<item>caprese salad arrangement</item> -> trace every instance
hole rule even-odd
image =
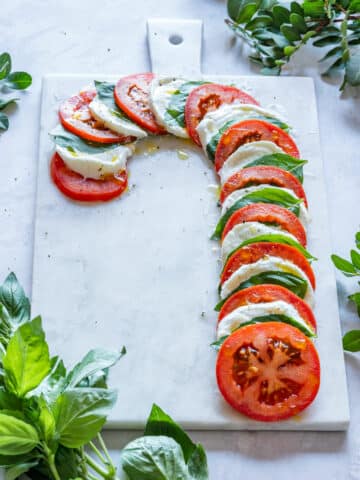
[[[239,412],[259,421],[278,421],[294,416],[309,406],[316,396],[320,385],[320,366],[318,354],[312,340],[316,335],[316,322],[312,309],[314,305],[315,277],[310,263],[314,258],[307,250],[306,228],[309,219],[307,198],[302,185],[304,160],[300,159],[299,149],[288,132],[290,128],[276,111],[263,108],[253,97],[234,86],[175,78],[158,77],[149,72],[122,77],[116,84],[97,82],[65,101],[59,109],[60,124],[51,134],[56,146],[50,168],[53,181],[64,194],[74,200],[91,202],[106,201],[121,195],[127,188],[127,161],[134,151],[136,141],[150,135],[170,134],[183,138],[190,138],[205,151],[219,176],[221,215],[212,237],[220,241],[223,267],[220,275],[218,312],[217,339],[214,345],[218,351],[216,374],[219,389],[226,401]]]

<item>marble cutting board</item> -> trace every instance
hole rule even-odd
[[[309,250],[320,260],[314,264],[317,284],[315,313],[318,321],[318,338],[316,342],[322,365],[321,387],[317,398],[308,410],[292,420],[271,424],[252,421],[238,414],[225,404],[218,391],[215,378],[216,353],[208,346],[214,340],[216,317],[213,307],[217,301],[217,284],[220,270],[218,245],[209,238],[219,216],[216,195],[217,180],[212,167],[200,150],[189,142],[171,138],[150,138],[139,143],[136,154],[129,163],[129,191],[119,199],[106,204],[82,205],[66,199],[50,182],[48,165],[54,147],[47,133],[57,124],[57,110],[60,102],[95,79],[115,81],[126,71],[114,65],[114,76],[105,76],[98,73],[79,75],[49,75],[43,78],[32,296],[34,314],[41,313],[53,353],[60,353],[70,366],[93,347],[118,348],[126,344],[128,353],[113,370],[110,378],[111,384],[119,390],[119,399],[109,421],[109,427],[142,428],[153,402],[158,404],[187,428],[200,429],[342,430],[347,428],[349,417],[347,392],[334,273],[329,258],[331,252],[324,181],[314,87],[311,79],[294,77],[234,77],[203,75],[206,79],[234,84],[254,95],[265,106],[276,105],[285,112],[303,157],[310,161],[305,168],[305,184],[312,220],[308,236]],[[147,25],[153,69],[156,73],[200,77],[200,61],[202,25],[199,21],[151,20]]]

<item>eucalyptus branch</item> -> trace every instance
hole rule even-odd
[[[341,90],[348,84],[355,86],[360,86],[360,0],[306,0],[301,3],[294,1],[289,5],[275,0],[227,0],[229,18],[226,22],[230,29],[239,37],[251,47],[252,51],[249,59],[261,65],[263,74],[280,74],[284,65],[286,65],[294,54],[310,41],[315,48],[332,47],[320,61],[326,61],[329,65],[323,75],[328,75],[337,70],[344,70],[344,75]]]

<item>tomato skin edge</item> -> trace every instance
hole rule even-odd
[[[152,120],[147,120],[143,118],[138,114],[137,115],[131,107],[127,104],[122,96],[119,91],[127,81],[137,78],[139,78],[145,82],[149,85],[155,76],[152,72],[144,72],[146,73],[134,74],[123,77],[116,83],[114,91],[114,96],[115,102],[122,111],[134,122],[139,126],[152,134],[157,135],[164,135],[168,133],[162,126],[157,123],[154,115],[152,113]]]
[[[117,180],[118,186],[111,180],[113,187],[116,187],[108,191],[91,192],[82,190],[76,192],[68,186],[61,180],[60,169],[66,172],[66,168],[70,173],[68,174],[75,179],[83,180],[85,185],[86,179],[69,169],[58,154],[55,152],[50,161],[50,175],[52,180],[56,186],[64,195],[72,200],[82,202],[104,202],[109,201],[121,195],[126,191],[128,183],[128,179],[126,171],[121,172],[121,182]],[[88,181],[97,182],[97,180],[88,179]],[[106,180],[99,180],[99,182],[106,182]]]
[[[250,143],[253,141],[265,140],[273,142],[287,154],[295,158],[300,158],[300,153],[298,148],[292,137],[280,128],[266,121],[254,119],[249,119],[247,120],[243,120],[230,126],[222,135],[218,143],[215,154],[215,168],[217,172],[219,172],[227,159],[234,151],[245,143]],[[245,141],[239,144],[237,140],[233,146],[234,141],[243,136],[250,135],[250,137],[257,136],[255,140]]]
[[[238,88],[232,86],[213,83],[214,84],[207,84],[198,86],[191,91],[187,99],[185,107],[185,124],[190,137],[197,145],[201,147],[200,139],[196,129],[204,115],[198,116],[198,112],[200,100],[208,97],[212,95],[216,95],[219,97],[223,95],[219,106],[225,103],[231,103],[236,100],[238,100],[242,103],[246,103],[250,104],[259,105],[259,102],[250,95]],[[199,96],[198,93],[204,91],[205,91],[206,95]],[[210,93],[206,91],[210,89]]]
[[[248,287],[233,294],[226,300],[218,314],[218,325],[222,320],[222,319],[237,307],[247,305],[259,303],[266,303],[278,300],[282,300],[292,305],[303,319],[314,331],[316,334],[317,328],[317,324],[316,319],[310,306],[306,302],[289,290],[282,286],[270,284],[264,284]]]
[[[320,376],[321,370],[318,352],[312,342],[303,334],[294,327],[276,322],[269,322],[265,324],[248,325],[234,332],[225,340],[220,349],[218,354],[216,366],[216,378],[219,390],[225,401],[234,409],[240,413],[254,420],[269,423],[288,419],[304,411],[313,402],[317,395],[320,387]],[[275,331],[279,329],[283,330],[294,331],[294,335],[302,337],[306,343],[307,347],[307,354],[310,358],[312,363],[306,386],[306,398],[299,398],[298,404],[292,408],[286,408],[286,405],[280,404],[279,408],[274,411],[265,414],[254,410],[254,405],[250,406],[248,402],[241,403],[241,399],[237,397],[242,395],[241,389],[231,384],[232,380],[230,373],[232,356],[235,349],[233,345],[240,337],[246,337],[249,332],[255,332],[261,329],[264,330],[264,325],[267,330],[273,329]],[[239,348],[240,342],[235,348]]]

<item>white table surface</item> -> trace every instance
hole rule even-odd
[[[15,271],[28,292],[31,286],[35,180],[36,176],[41,77],[44,73],[57,72],[83,73],[87,72],[144,71],[150,68],[146,39],[146,19],[150,17],[167,17],[200,18],[204,20],[203,72],[210,74],[245,74],[258,72],[249,63],[239,43],[235,44],[223,21],[225,14],[225,0],[142,0],[135,2],[127,0],[61,0],[3,0],[1,6],[1,50],[12,53],[15,69],[24,69],[32,73],[34,80],[31,90],[21,95],[21,105],[11,116],[11,130],[0,137],[0,162],[2,169],[0,180],[0,275],[2,279],[11,270]],[[328,480],[351,480],[360,478],[360,355],[345,354],[350,395],[351,423],[348,433],[270,432],[192,432],[193,438],[203,443],[208,453],[211,480],[249,479],[251,474],[255,474],[257,480],[281,478],[281,474],[290,473],[292,480],[315,479],[321,475]],[[292,64],[287,70],[290,74],[315,76],[330,217],[333,251],[346,255],[353,242],[353,235],[359,227],[360,181],[359,129],[360,125],[360,97],[341,98],[335,85],[321,79],[316,61],[321,54],[320,48],[315,51],[310,49],[298,55],[296,64]],[[360,321],[345,298],[357,284],[338,276],[338,289],[343,330],[360,327]],[[109,437],[113,446],[119,448],[137,434],[133,432],[112,432]]]

